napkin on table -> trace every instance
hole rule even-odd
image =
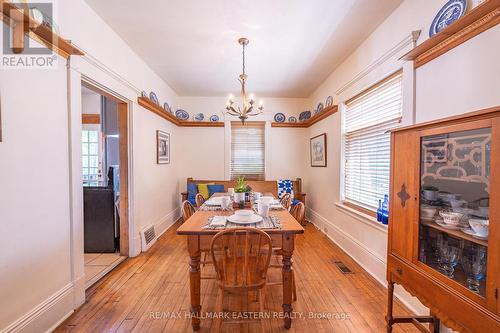
[[[211,221],[210,224],[211,227],[223,227],[226,225],[227,217],[225,216],[214,216]]]

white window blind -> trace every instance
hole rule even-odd
[[[247,180],[265,180],[265,131],[264,122],[246,122],[244,126],[239,122],[231,122],[231,179],[235,179],[243,176]]]
[[[344,122],[344,155],[345,159],[344,170],[344,196],[346,200],[371,210],[376,210],[378,206],[378,200],[383,199],[384,195],[389,193],[390,153],[390,135],[387,131],[400,125],[402,114],[402,72],[397,72],[389,77],[346,102],[346,108]]]

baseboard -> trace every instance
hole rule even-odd
[[[178,207],[172,211],[165,216],[156,223],[155,224],[155,229],[157,233],[157,237],[159,237],[169,229],[180,217],[180,207]]]
[[[312,209],[308,208],[307,213],[308,220],[318,229],[323,233],[334,243],[344,251],[377,281],[385,288],[387,287],[386,273],[387,265],[386,258],[380,256],[365,245],[341,229],[336,225]],[[413,312],[420,315],[428,313],[425,307],[415,298],[406,292],[401,286],[396,286],[395,295],[405,306]],[[370,232],[376,232],[374,228],[370,228]]]
[[[156,233],[158,238],[164,233],[179,219],[181,214],[179,206],[172,211],[167,214],[158,221],[151,223],[154,225]],[[133,238],[134,252],[129,254],[132,257],[138,256],[142,251],[141,237],[139,233]]]
[[[51,332],[69,316],[73,313],[74,297],[73,293],[74,289],[73,284],[70,283],[52,295],[19,319],[0,331],[3,333],[11,333],[18,332],[22,333],[45,332]]]

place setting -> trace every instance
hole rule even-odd
[[[208,218],[208,223],[201,229],[222,229],[244,227],[254,227],[260,229],[281,229],[282,227],[278,217],[269,215],[272,204],[272,197],[260,197],[256,202],[252,209],[245,209],[237,210],[231,215],[216,215]],[[220,196],[212,199],[221,198],[211,202],[214,203],[221,202],[220,206],[217,206],[223,211],[233,210],[229,196]]]

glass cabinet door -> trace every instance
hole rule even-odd
[[[491,128],[476,129],[421,137],[420,148],[421,159],[420,172],[420,206],[418,260],[444,276],[457,282],[480,296],[485,297],[486,291],[488,244],[490,176],[491,142]]]

